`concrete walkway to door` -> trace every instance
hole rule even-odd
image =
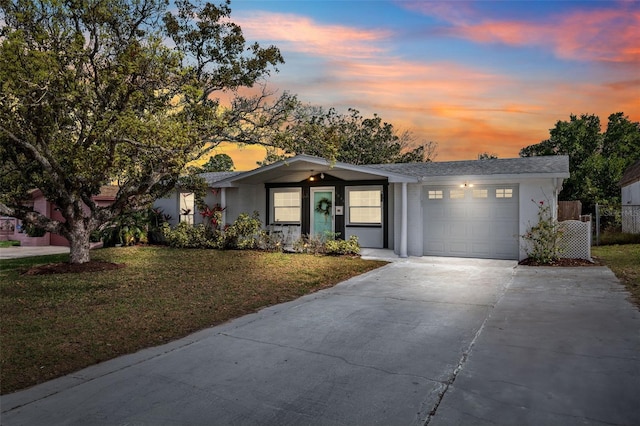
[[[621,285],[607,268],[541,268],[517,267],[513,261],[414,258],[398,261],[325,290],[188,336],[178,341],[109,361],[24,391],[2,397],[2,425],[103,425],[126,424],[167,425],[286,425],[449,425],[640,424],[640,311],[628,301]]]

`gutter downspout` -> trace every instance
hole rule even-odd
[[[555,208],[553,209],[552,210],[553,220],[557,222],[558,216],[558,211],[559,205],[558,200],[559,192],[561,191],[562,187],[563,179],[555,178],[553,178],[553,183],[554,191],[553,195],[554,197],[553,199],[555,204]]]
[[[408,216],[407,199],[407,183],[402,181],[401,202],[401,224],[400,247],[400,258],[407,258],[407,220]]]
[[[222,209],[222,213],[221,222],[222,220],[221,226],[222,230],[226,225],[227,221],[226,210],[226,188],[224,187],[222,188],[221,189],[220,196],[221,196],[220,200],[220,204]]]

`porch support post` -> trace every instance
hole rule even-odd
[[[221,188],[220,197],[220,204],[222,209],[223,207],[221,221],[222,221],[221,225],[221,229],[225,229],[224,228],[227,222],[226,217],[226,188],[222,187],[224,188]]]
[[[400,258],[407,258],[407,222],[408,218],[407,195],[407,183],[402,181],[401,202],[401,224],[400,247]]]

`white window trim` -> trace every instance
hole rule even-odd
[[[284,188],[270,188],[270,221],[272,225],[301,225],[302,217],[302,188],[297,187],[288,187]],[[297,193],[299,198],[299,203],[298,207],[299,211],[299,216],[297,221],[276,221],[276,217],[275,210],[276,212],[275,199],[274,193]]]
[[[370,186],[349,186],[345,187],[346,211],[346,225],[370,226],[374,227],[377,226],[381,226],[384,219],[383,217],[384,215],[383,207],[384,202],[382,198],[384,193],[383,191],[383,187],[379,185],[372,185]],[[379,191],[380,197],[380,206],[378,206],[380,210],[380,222],[355,222],[351,221],[351,204],[350,195],[351,191]],[[362,207],[377,207],[375,206],[359,206]]]
[[[185,222],[191,225],[195,224],[194,223],[195,217],[195,195],[191,192],[180,192],[178,198],[179,208],[178,212],[179,216],[179,222]],[[186,214],[183,214],[183,211],[188,211],[190,212]]]

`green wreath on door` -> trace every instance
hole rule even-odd
[[[316,204],[315,209],[316,212],[321,213],[325,216],[325,218],[331,215],[332,201],[326,197],[322,197]]]

